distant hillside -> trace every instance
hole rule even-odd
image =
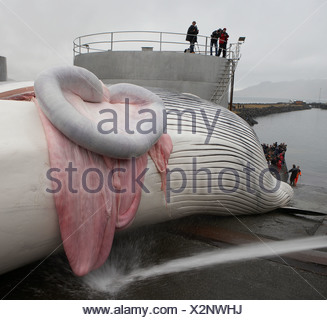
[[[294,100],[304,100],[308,102],[318,102],[320,96],[321,102],[327,102],[327,79],[319,79],[315,80],[298,80],[294,81],[274,82],[263,82],[257,85],[246,88],[242,90],[235,90],[234,95],[235,99],[246,98],[247,101],[252,98],[255,100],[258,98],[279,100],[283,101]]]

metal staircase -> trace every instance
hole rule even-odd
[[[226,62],[223,73],[219,77],[217,86],[211,98],[211,101],[217,104],[220,104],[221,100],[223,99],[224,95],[228,93],[229,86],[230,82],[233,72],[233,63],[230,59],[226,59]]]
[[[234,50],[230,47],[228,51],[228,55],[226,59],[226,61],[223,72],[219,74],[219,79],[217,79],[217,86],[210,100],[216,104],[220,104],[224,96],[228,94],[229,90],[229,86],[232,78],[236,69],[238,61],[239,61],[241,56],[240,53],[240,43],[238,43],[236,49]]]

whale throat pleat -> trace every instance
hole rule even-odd
[[[164,106],[160,98],[148,90],[132,85],[125,84],[112,86],[109,90],[92,74],[79,68],[61,68],[48,71],[40,75],[35,84],[36,99],[33,99],[38,108],[47,139],[51,167],[47,173],[48,179],[52,181],[52,189],[47,189],[54,197],[63,245],[72,270],[77,275],[82,276],[101,266],[109,256],[114,236],[116,230],[123,229],[130,225],[134,218],[140,202],[144,179],[147,169],[148,155],[152,158],[162,178],[162,188],[166,188],[165,173],[172,147],[172,142],[168,134],[163,134],[162,110]],[[110,130],[105,126],[98,128],[101,122],[111,124]],[[111,115],[110,119],[102,118],[107,112]]]
[[[127,159],[116,159],[103,156],[87,150],[68,139],[50,123],[39,108],[42,122],[45,130],[48,143],[51,168],[51,177],[53,185],[54,197],[59,220],[60,230],[64,248],[71,267],[75,274],[81,276],[101,266],[109,256],[114,236],[115,230],[125,228],[133,221],[140,202],[142,189],[141,187],[144,180],[142,173],[146,168],[149,154],[153,157],[158,169],[165,172],[172,146],[170,137],[165,133],[149,152],[137,158]],[[141,176],[140,183],[135,183],[135,177]],[[165,185],[165,176],[162,174],[163,180],[162,184]],[[58,187],[60,183],[60,191]]]

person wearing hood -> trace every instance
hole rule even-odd
[[[219,29],[213,31],[211,35],[210,50],[210,55],[214,54],[213,53],[213,46],[215,46],[215,55],[218,56],[218,44],[217,46],[218,38],[219,38],[222,31],[223,30],[219,28]]]
[[[196,21],[193,21],[191,25],[188,29],[186,37],[186,41],[189,41],[190,43],[190,53],[194,53],[194,45],[197,41],[197,35],[199,31],[196,25]]]
[[[219,57],[222,50],[223,52],[223,57],[226,58],[226,51],[227,43],[229,36],[227,32],[226,33],[226,28],[223,28],[223,30],[221,34],[220,33],[219,42],[219,48],[218,55]]]

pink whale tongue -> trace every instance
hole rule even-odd
[[[148,152],[138,158],[124,160],[105,157],[89,151],[75,144],[68,139],[54,127],[39,108],[41,118],[46,134],[48,144],[51,167],[48,178],[53,181],[53,191],[59,222],[62,240],[66,254],[73,272],[78,276],[82,276],[99,267],[105,262],[110,253],[115,231],[128,226],[132,221],[136,213],[141,198],[142,186],[147,165],[148,153],[152,158],[163,179],[162,186],[165,186],[165,171],[172,148],[172,143],[169,135],[164,134]],[[140,177],[136,184],[136,177]]]

